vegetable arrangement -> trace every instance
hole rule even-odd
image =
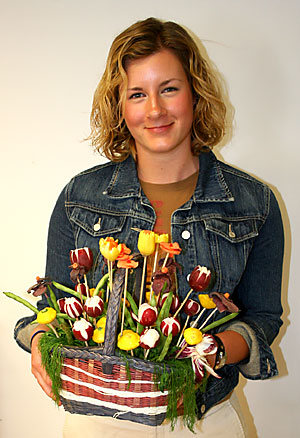
[[[121,356],[130,358],[135,357],[160,363],[188,362],[187,369],[193,368],[193,381],[204,388],[209,375],[220,376],[208,365],[207,356],[216,353],[217,345],[213,336],[207,332],[237,315],[239,310],[229,298],[229,294],[217,292],[205,292],[211,285],[212,276],[210,270],[200,265],[196,266],[189,275],[188,284],[190,289],[181,302],[176,287],[176,276],[179,265],[175,261],[175,256],[182,252],[177,242],[171,243],[167,234],[158,235],[150,230],[139,231],[138,244],[139,254],[132,254],[128,247],[110,237],[100,239],[99,248],[102,255],[106,260],[108,272],[100,280],[94,289],[89,287],[86,274],[93,266],[93,253],[89,247],[70,250],[70,278],[75,283],[74,290],[50,279],[37,277],[37,283],[27,290],[35,296],[45,295],[49,305],[40,311],[25,299],[6,291],[5,295],[23,304],[37,314],[34,323],[47,325],[50,330],[41,337],[40,346],[44,365],[55,384],[54,393],[59,401],[59,369],[56,364],[63,361],[59,358],[59,345],[93,346],[103,347],[105,338],[107,309],[114,282],[115,269],[125,269],[125,277],[118,322],[117,348]],[[140,265],[142,277],[139,293],[128,290],[128,279]],[[66,293],[68,297],[57,300],[52,286]],[[225,317],[209,323],[215,313],[225,311]],[[172,415],[176,417],[176,402],[179,390],[175,388],[176,395],[172,405]],[[150,280],[149,290],[145,292],[146,271]],[[164,389],[163,381],[168,379],[160,375],[159,383],[160,389]],[[198,300],[189,298],[194,291],[198,294]],[[56,366],[52,363],[55,354]],[[199,327],[199,321],[205,319],[203,323]]]

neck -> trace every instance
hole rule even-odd
[[[156,154],[149,156],[142,155],[137,157],[137,164],[138,176],[142,181],[157,184],[167,184],[177,182],[187,178],[199,170],[199,160],[197,156],[192,155],[192,153],[188,153],[185,157],[178,157],[178,151],[175,151],[176,159],[172,159],[169,154]]]

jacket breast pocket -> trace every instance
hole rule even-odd
[[[77,229],[78,236],[81,232],[93,238],[97,238],[98,239],[102,237],[112,236],[116,233],[120,233],[124,225],[126,219],[125,215],[119,212],[115,211],[107,211],[96,209],[91,208],[93,207],[74,207],[71,213],[70,219],[73,224],[74,228]]]
[[[236,219],[218,218],[210,218],[204,220],[205,229],[214,263],[216,272],[216,283],[215,287],[221,290],[225,289],[229,292],[235,288],[239,281],[245,269],[250,252],[258,232],[257,220],[254,218],[240,218]]]

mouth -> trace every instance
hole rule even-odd
[[[173,122],[172,122],[168,124],[163,124],[156,126],[152,126],[144,128],[151,132],[156,133],[160,133],[164,132],[173,126]]]

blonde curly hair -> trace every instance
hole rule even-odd
[[[173,22],[164,22],[155,18],[149,18],[138,22],[128,28],[115,38],[110,48],[104,73],[95,91],[91,115],[91,132],[89,139],[97,151],[103,154],[109,159],[116,162],[125,160],[130,153],[136,159],[136,153],[134,140],[127,127],[122,112],[122,104],[127,84],[126,61],[140,59],[164,49],[171,50],[181,62],[192,89],[194,100],[194,116],[191,135],[192,141],[192,153],[197,156],[201,150],[207,150],[218,144],[224,135],[225,125],[226,107],[223,100],[220,86],[211,68],[201,55],[195,42],[183,27]]]

